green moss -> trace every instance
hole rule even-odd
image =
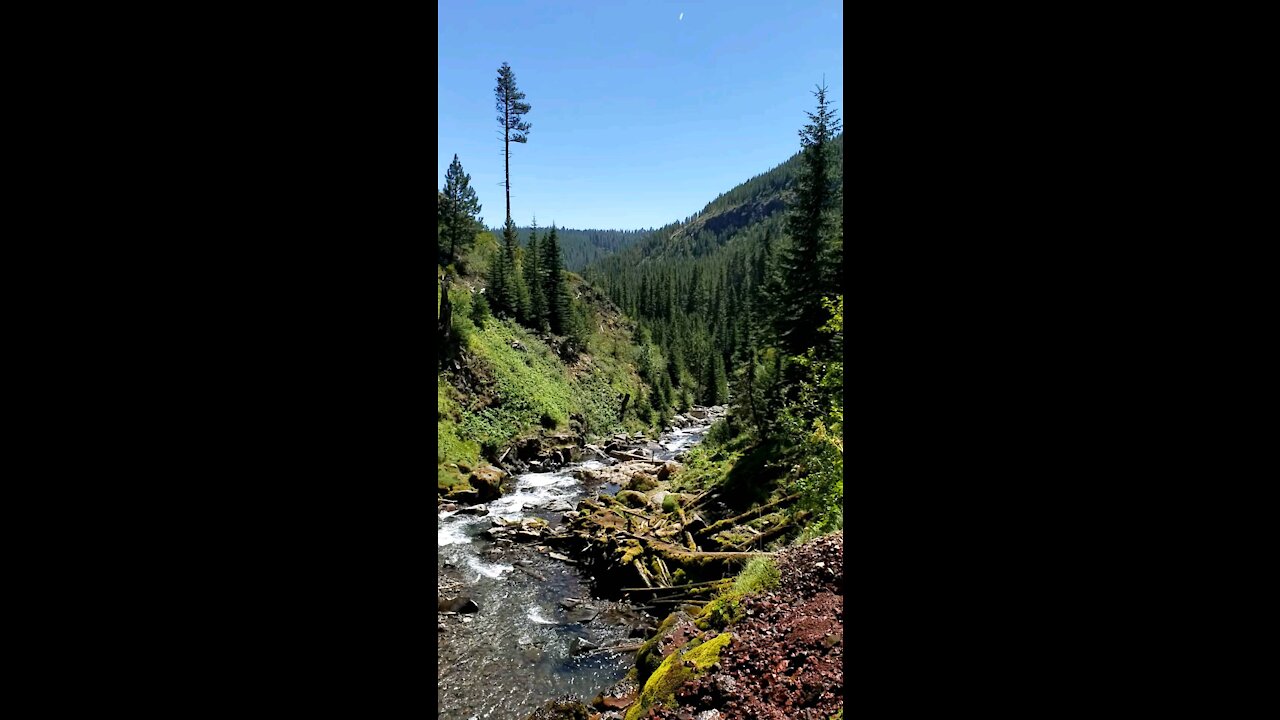
[[[653,707],[659,705],[674,706],[674,693],[684,683],[707,672],[720,658],[720,652],[731,640],[730,633],[722,633],[715,638],[696,646],[691,643],[668,656],[649,677],[636,701],[628,710],[625,720],[639,720]],[[693,667],[686,667],[685,662],[692,663]]]
[[[663,659],[659,646],[661,639],[669,633],[681,616],[679,611],[668,615],[659,625],[653,636],[643,644],[637,653],[636,660],[636,682],[643,684],[658,667]]]
[[[438,492],[448,492],[459,487],[465,488],[470,486],[466,476],[459,473],[455,469],[448,467],[440,466],[438,469]]]
[[[728,589],[705,606],[695,623],[699,629],[723,630],[741,620],[745,616],[741,600],[749,595],[765,591],[778,586],[780,579],[780,573],[770,557],[756,557],[751,560]]]
[[[677,496],[673,494],[669,493],[663,499],[662,507],[665,512],[675,512],[677,508],[678,504]]]
[[[737,597],[720,597],[708,603],[695,623],[699,629],[721,631],[745,617],[740,601]]]
[[[633,540],[626,540],[618,550],[622,550],[622,556],[620,562],[621,565],[629,565],[638,557],[643,554],[644,549],[640,542]]]

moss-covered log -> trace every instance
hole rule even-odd
[[[700,535],[706,537],[719,531],[733,526],[741,521],[754,515],[759,514],[768,509],[799,498],[800,494],[796,493],[743,513],[734,517],[719,521],[708,526],[699,532]]]

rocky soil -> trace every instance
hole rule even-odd
[[[650,717],[685,720],[716,718],[724,720],[827,720],[843,707],[843,534],[838,532],[782,553],[777,557],[781,578],[780,587],[744,602],[747,618],[731,628],[734,639],[721,653],[720,667],[676,690],[677,709],[660,709]]]
[[[698,609],[673,611],[637,656],[637,670],[643,684],[630,677],[598,695],[589,706],[577,698],[565,697],[547,703],[535,720],[637,720],[648,717],[669,720],[829,720],[843,708],[843,533],[836,533],[784,551],[775,558],[782,578],[777,588],[743,600],[744,618],[724,631],[699,627]],[[730,639],[710,657],[697,657],[699,649],[723,642],[726,633]]]

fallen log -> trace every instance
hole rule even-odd
[[[633,566],[636,568],[642,579],[649,588],[653,588],[653,583],[649,575],[638,558],[633,561]]]
[[[637,461],[661,465],[667,461],[662,460],[656,460],[652,458],[636,454],[613,450],[608,450],[607,453],[611,456],[617,459]]]
[[[719,521],[708,526],[699,531],[699,535],[704,536],[709,536],[722,529],[733,526],[742,520],[776,506],[799,498],[800,494],[796,493],[775,501],[740,514],[731,518]]]
[[[587,656],[609,652],[634,652],[639,650],[643,645],[643,643],[634,643],[636,644],[621,645],[599,648],[590,651],[584,654]]]
[[[694,552],[699,552],[700,549],[694,540],[692,535],[687,529],[684,534],[687,544],[690,550]]]
[[[780,523],[776,526],[748,540],[733,547],[738,550],[743,550],[748,547],[755,545],[783,534],[794,527],[797,522],[801,521],[810,514],[808,511],[799,511],[792,521],[784,522]]]
[[[513,566],[540,581],[544,581],[547,579],[545,577],[519,564]]]
[[[673,590],[700,587],[721,583],[732,582],[732,578],[724,578],[720,579],[694,583],[690,583],[681,585],[662,588],[621,588],[619,592],[637,592],[655,590]]]
[[[710,493],[715,490],[717,486],[713,484],[713,485],[697,495],[689,504],[691,508],[695,506],[704,498]]]
[[[655,558],[657,564],[664,584],[668,588],[670,588],[672,581],[671,575],[666,565],[661,558]]]

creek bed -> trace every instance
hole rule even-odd
[[[477,613],[438,617],[446,629],[438,632],[438,717],[443,720],[521,719],[552,697],[572,692],[587,701],[623,677],[634,662],[633,653],[573,653],[584,642],[601,647],[621,643],[654,620],[626,604],[593,598],[590,577],[583,577],[573,565],[550,558],[537,550],[537,545],[496,543],[481,535],[499,517],[510,522],[538,516],[553,527],[562,524],[562,515],[590,492],[616,491],[615,487],[589,489],[571,475],[575,470],[602,466],[616,462],[591,460],[549,472],[518,475],[513,491],[488,505],[488,514],[479,516],[448,512],[438,513],[438,576],[442,584],[461,588],[441,595],[467,594],[480,606]],[[663,449],[654,453],[656,459],[670,459],[702,440],[708,426],[697,425],[662,434],[658,440]],[[584,600],[598,612],[593,619],[582,621],[589,612],[567,606],[566,599]],[[517,564],[545,579],[540,580],[517,568]]]

